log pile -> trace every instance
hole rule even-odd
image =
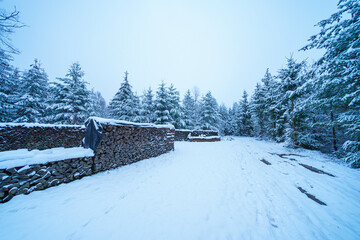
[[[6,202],[12,199],[15,195],[22,194],[28,194],[33,191],[40,190],[78,179],[90,175],[145,159],[158,156],[169,151],[174,150],[174,129],[170,127],[149,126],[109,124],[102,124],[103,129],[100,142],[96,149],[94,157],[84,157],[24,166],[18,166],[11,168],[0,169],[0,203]],[[76,127],[24,126],[0,126],[0,139],[1,137],[0,151],[11,150],[23,148],[32,149],[42,149],[58,147],[70,147],[79,146],[85,135],[85,128],[81,127]]]
[[[189,140],[191,142],[217,142],[221,140],[220,137],[190,137]]]
[[[81,142],[84,136],[86,130],[84,126],[53,125],[47,124],[41,124],[30,126],[27,124],[16,124],[10,125],[1,124],[0,129],[0,151],[4,151],[22,149],[26,149],[31,150],[36,149],[41,150],[60,147],[70,148],[71,147],[77,147],[81,146]]]
[[[95,152],[95,157],[93,170],[96,172],[107,170],[116,167],[129,164],[144,159],[158,156],[174,149],[174,130],[169,128],[140,127],[136,126],[125,126],[102,124],[103,129],[103,133],[101,137],[101,140]]]
[[[175,132],[175,141],[186,141],[197,142],[202,140],[200,139],[192,139],[195,137],[216,137],[218,138],[210,139],[206,139],[202,138],[204,142],[205,141],[210,141],[208,142],[215,141],[220,141],[220,137],[219,136],[218,131],[210,130],[190,130],[180,129],[176,129]]]
[[[35,164],[28,166],[22,166],[4,169],[0,169],[0,203],[6,202],[12,199],[15,195],[24,194],[28,194],[34,191],[41,190],[64,183],[70,182],[92,174],[92,170],[91,167],[93,163],[93,157],[85,157],[81,158],[69,159],[60,161],[50,162],[43,164]]]

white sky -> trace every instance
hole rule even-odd
[[[140,94],[150,86],[155,90],[163,79],[168,84],[173,83],[182,94],[197,85],[203,95],[210,89],[219,102],[230,106],[241,98],[244,88],[251,94],[256,84],[264,75],[267,67],[273,74],[286,63],[286,59],[292,52],[297,59],[316,59],[321,52],[297,52],[300,48],[307,44],[307,39],[320,30],[313,26],[319,21],[328,17],[336,11],[337,0],[254,0],[250,1],[238,0],[190,0],[174,1],[168,0],[102,1],[76,0],[34,0],[30,1],[20,0],[2,0],[0,7],[10,11],[15,5],[20,12],[22,20],[28,27],[20,29],[12,36],[14,44],[22,53],[15,57],[14,65],[22,69],[27,68],[35,57],[39,59],[52,81],[57,77],[63,77],[72,63],[78,60],[85,72],[85,80],[96,90],[101,92],[107,102],[111,99],[119,88],[126,70],[130,73],[129,80],[135,91]]]

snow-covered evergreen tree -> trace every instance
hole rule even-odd
[[[332,129],[334,149],[336,150],[337,138],[335,130],[336,124],[346,129],[348,140],[344,143],[343,148],[346,152],[345,160],[354,166],[360,167],[360,68],[360,64],[359,60],[360,52],[359,38],[360,34],[360,0],[340,0],[338,4],[338,12],[334,13],[329,19],[323,20],[317,24],[321,29],[320,33],[310,38],[311,43],[303,48],[303,50],[314,48],[325,49],[325,53],[318,62],[319,71],[321,71],[321,77],[317,79],[314,84],[319,88],[316,98],[319,105],[324,109],[330,112],[330,125]]]
[[[128,72],[125,72],[124,82],[122,83],[120,88],[111,101],[109,105],[109,112],[110,116],[116,119],[131,121],[134,121],[136,116],[137,116],[136,111],[137,108],[134,93],[132,92],[132,88],[128,81]]]
[[[238,135],[238,120],[239,104],[236,102],[234,102],[232,108],[229,109],[229,114],[230,130],[230,134],[228,135]]]
[[[47,97],[46,102],[47,108],[45,112],[44,122],[47,123],[55,123],[55,117],[57,109],[56,110],[57,105],[55,103],[59,97],[58,94],[58,89],[57,85],[58,83],[53,82],[49,82],[48,86]]]
[[[151,88],[147,89],[149,90],[144,91],[143,95],[141,99],[140,120],[141,118],[140,122],[149,123],[153,123],[155,120],[155,115],[154,110],[155,108],[154,103],[154,97],[153,92]]]
[[[244,91],[243,94],[242,100],[240,101],[239,108],[239,119],[240,123],[239,128],[239,135],[244,136],[251,136],[253,133],[253,127],[252,123],[250,106],[248,100],[248,95],[246,91]]]
[[[194,87],[192,93],[193,93],[194,105],[194,118],[195,120],[194,125],[194,129],[200,129],[201,127],[201,109],[202,101],[200,97],[200,90],[198,87]]]
[[[9,122],[14,121],[17,117],[17,108],[16,103],[18,102],[18,98],[20,97],[18,85],[19,85],[21,77],[18,69],[12,67],[5,59],[0,57],[0,122]]]
[[[202,98],[201,111],[200,118],[201,128],[205,130],[218,130],[219,116],[219,112],[218,108],[219,108],[216,100],[212,95],[210,91]]]
[[[299,63],[294,60],[292,56],[287,59],[287,64],[285,68],[280,69],[277,77],[280,81],[278,91],[278,102],[277,107],[280,114],[281,112],[281,120],[285,120],[282,123],[283,132],[277,136],[279,140],[284,138],[288,142],[289,146],[294,146],[299,145],[298,140],[298,130],[297,128],[300,123],[300,117],[301,115],[297,107],[298,101],[301,95],[301,91],[298,90],[304,82],[303,77],[305,73],[304,71],[305,65],[304,61]]]
[[[106,118],[107,116],[107,111],[106,102],[99,91],[94,91],[94,89],[92,89],[91,93],[90,91],[91,107],[91,116],[96,116]]]
[[[20,52],[12,45],[10,36],[14,31],[14,30],[23,26],[19,20],[19,12],[15,9],[13,12],[9,13],[2,9],[0,9],[0,122],[7,122],[12,121],[17,118],[16,111],[15,103],[17,100],[17,90],[16,88],[20,82],[19,71],[10,64],[13,59],[12,55]]]
[[[185,123],[185,128],[188,129],[194,129],[195,125],[195,101],[190,92],[190,90],[187,90],[182,102],[183,115],[183,119]]]
[[[30,69],[24,71],[22,78],[22,83],[19,89],[18,89],[21,95],[18,100],[16,104],[17,108],[17,118],[14,120],[17,122],[44,122],[45,115],[47,107],[48,79],[47,75],[45,71],[41,66],[39,62],[35,59],[33,64],[30,65]]]
[[[169,103],[168,101],[169,111],[170,115],[172,120],[171,119],[171,124],[173,124],[177,130],[185,127],[185,123],[183,119],[183,114],[182,110],[180,106],[180,98],[179,93],[176,89],[172,83],[168,89]]]
[[[225,105],[223,104],[221,104],[219,108],[219,131],[220,135],[230,135],[232,134],[231,121],[229,113],[229,111]]]
[[[172,120],[169,110],[170,109],[169,102],[169,96],[168,91],[164,82],[162,82],[159,86],[157,92],[156,91],[155,110],[155,123],[160,124],[169,124],[173,121]]]
[[[253,119],[254,132],[256,136],[263,137],[264,135],[264,126],[266,110],[264,106],[265,104],[265,98],[264,94],[262,90],[262,86],[258,83],[255,88],[254,94],[251,97],[250,106]]]
[[[261,80],[261,84],[257,84],[255,91],[252,97],[251,104],[251,108],[253,119],[253,124],[258,136],[262,138],[276,140],[277,133],[280,128],[281,119],[281,115],[277,107],[278,101],[278,83],[274,79],[267,68],[265,75]]]
[[[241,135],[242,124],[241,119],[241,115],[240,100],[239,102],[233,105],[233,110],[234,116],[233,114],[233,119],[234,135],[239,136]]]
[[[83,80],[84,73],[81,68],[79,63],[77,62],[71,65],[65,78],[57,78],[59,82],[54,83],[54,92],[55,98],[52,102],[52,112],[53,114],[52,121],[56,123],[65,124],[83,124],[90,114],[91,110],[91,106],[90,91],[86,88],[87,82]]]
[[[131,119],[131,121],[138,122],[142,122],[141,115],[141,102],[140,98],[137,94],[136,91],[133,96],[133,112],[134,116]]]
[[[331,152],[332,148],[331,133],[330,128],[324,124],[329,122],[330,115],[319,106],[314,98],[316,95],[317,89],[313,84],[313,80],[317,79],[319,73],[315,64],[310,69],[306,69],[301,76],[303,84],[297,89],[298,96],[296,99],[296,104],[294,109],[294,113],[296,124],[296,130],[298,146],[300,146],[308,149],[319,150],[326,152]]]

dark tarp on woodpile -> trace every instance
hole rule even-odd
[[[85,123],[86,129],[85,137],[82,142],[83,147],[86,148],[90,148],[95,151],[97,147],[100,142],[103,129],[100,123],[99,123],[93,119],[89,118]]]

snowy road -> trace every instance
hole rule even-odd
[[[176,142],[175,151],[156,158],[146,160],[114,170],[98,174],[73,182],[30,194],[17,196],[10,202],[0,205],[0,239],[177,239],[360,239],[360,171],[348,168],[328,160],[320,153],[302,150],[289,150],[278,144],[259,141],[249,138],[238,138],[233,141],[226,141],[211,143],[198,143]]]

